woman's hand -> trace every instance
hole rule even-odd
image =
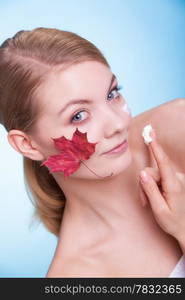
[[[169,158],[159,144],[156,137],[154,129],[151,134],[153,141],[148,144],[149,151],[152,159],[155,166],[154,168],[145,168],[140,174],[140,181],[142,190],[147,194],[143,198],[144,204],[146,204],[146,196],[153,211],[155,219],[159,225],[164,231],[173,236],[184,246],[185,240],[185,174],[183,173],[175,172],[173,168]]]

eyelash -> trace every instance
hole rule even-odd
[[[116,91],[117,92],[123,88],[121,85],[117,85],[117,86],[112,88],[112,90],[110,90],[109,94],[113,92],[115,89]],[[74,121],[73,120],[75,116],[84,111],[85,110],[81,110],[79,111],[73,115],[70,121],[72,124]],[[120,97],[120,94],[118,94],[118,96],[112,99],[116,99]],[[82,121],[75,121],[76,124],[77,122],[80,123],[84,121]]]

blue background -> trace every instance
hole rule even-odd
[[[178,97],[185,97],[185,1],[175,0],[126,0],[64,0],[57,0],[50,1],[42,0],[20,1],[0,0],[0,43],[20,30],[27,30],[39,27],[52,27],[74,32],[93,42],[103,53],[107,58],[113,72],[117,75],[119,84],[124,86],[121,91],[127,100],[134,116],[153,107]],[[0,277],[45,277],[54,253],[57,241],[55,236],[48,232],[41,224],[32,222],[33,207],[26,193],[23,180],[22,156],[13,149],[8,143],[6,130],[0,124]]]

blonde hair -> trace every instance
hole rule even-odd
[[[87,40],[72,32],[60,30],[52,28],[37,28],[30,31],[20,31],[12,38],[7,39],[0,47],[0,121],[7,131],[13,129],[17,129],[27,133],[31,132],[39,117],[40,109],[39,104],[34,99],[35,93],[48,71],[53,67],[58,65],[67,66],[90,60],[101,62],[105,65],[110,68],[108,63],[100,50]],[[45,166],[40,167],[41,162],[32,160],[23,156],[24,176],[25,186],[29,197],[32,201],[35,208],[35,217],[41,220],[49,231],[58,237],[66,200],[65,196],[58,184]],[[33,196],[33,200],[29,196]]]

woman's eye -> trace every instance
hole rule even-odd
[[[85,118],[83,118],[84,114],[84,113],[88,113],[84,110],[82,110],[78,112],[71,118],[71,123],[75,122],[79,122],[79,123],[83,121],[84,121]],[[113,96],[113,99],[116,99],[119,97],[120,97],[120,93],[117,92],[122,89],[122,86],[117,86],[113,88],[110,92],[108,96],[108,99],[111,99],[112,99],[112,97],[110,98],[109,97],[109,95],[113,94],[113,92],[116,93],[115,96]]]
[[[115,93],[116,96],[113,98],[118,98],[120,95],[121,94],[117,92],[122,89],[122,86],[118,86],[114,87],[110,92],[109,95],[116,91],[116,95]],[[107,99],[113,99],[111,98],[107,97],[109,98]]]
[[[86,111],[82,111],[84,110],[80,111],[73,116],[71,120],[71,122],[78,122],[83,121],[83,116],[82,118],[80,117],[84,115],[82,114],[87,112]]]

